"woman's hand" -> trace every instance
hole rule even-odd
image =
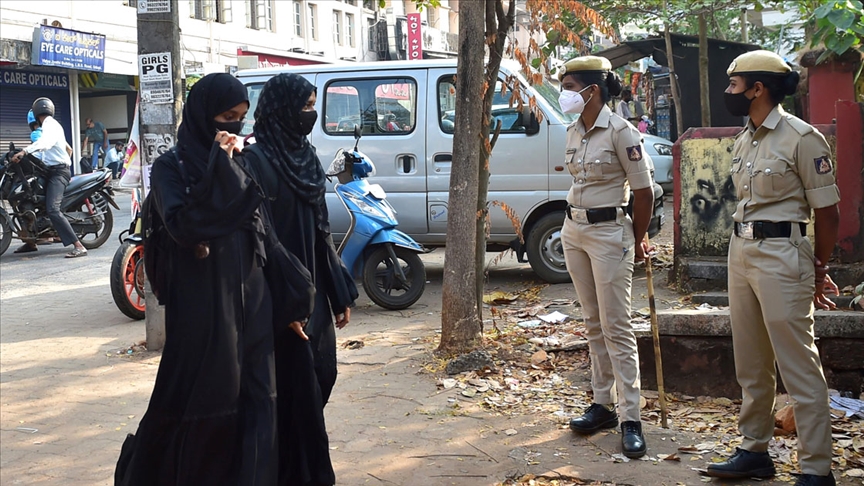
[[[349,306],[343,313],[336,314],[335,317],[336,320],[335,325],[338,329],[342,329],[349,324],[351,311]]]
[[[829,267],[825,265],[817,258],[815,261],[815,282],[814,303],[817,308],[828,310],[836,309],[836,304],[827,297],[827,295],[839,295],[839,288],[828,274]]]
[[[242,153],[242,141],[237,135],[224,131],[217,131],[215,140],[226,153],[229,157],[233,157],[233,152]]]
[[[289,326],[302,340],[308,341],[309,337],[305,333],[303,328],[305,327],[305,322],[295,321],[289,324]]]

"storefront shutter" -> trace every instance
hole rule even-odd
[[[67,91],[31,89],[4,86],[0,91],[0,154],[5,154],[8,150],[8,146],[11,141],[20,149],[30,144],[30,132],[27,122],[27,114],[31,107],[34,100],[43,96],[49,97],[55,103],[55,117],[64,129],[68,143],[72,144],[69,95]]]

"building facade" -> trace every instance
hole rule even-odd
[[[81,148],[85,121],[88,117],[104,123],[111,141],[125,141],[134,116],[137,93],[137,0],[4,0],[0,5],[0,144],[5,148],[9,141],[19,144],[30,143],[25,113],[38,96],[50,96],[57,107],[57,117],[66,130],[77,160],[93,147]],[[419,12],[422,22],[423,58],[456,56],[459,0],[441,0],[441,6],[417,12],[414,0],[388,0],[382,9],[377,0],[171,0],[178,10],[184,78],[248,68],[341,62],[360,62],[406,59],[407,15]]]

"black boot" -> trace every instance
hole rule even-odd
[[[708,465],[707,470],[707,476],[723,478],[747,478],[751,477],[764,478],[775,477],[776,471],[772,460],[767,452],[751,452],[740,448],[736,448],[736,452],[727,460],[723,462]]]
[[[569,425],[572,431],[582,434],[591,434],[599,430],[613,428],[618,425],[618,418],[617,414],[614,410],[610,410],[601,404],[593,403],[582,416],[571,420]]]
[[[795,486],[835,486],[836,482],[833,474],[830,473],[826,476],[820,476],[808,474],[802,474],[798,479],[795,484]]]
[[[622,450],[624,455],[629,458],[638,458],[643,456],[647,450],[647,446],[642,431],[641,421],[625,421],[621,423],[622,439]]]

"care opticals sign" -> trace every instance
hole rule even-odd
[[[12,86],[37,88],[44,89],[68,89],[69,84],[68,79],[68,75],[63,73],[45,73],[17,70],[0,70],[0,87],[12,87]]]
[[[139,62],[139,73],[140,93],[141,101],[157,104],[166,104],[174,102],[173,87],[173,79],[171,69],[171,52],[164,52],[162,53],[142,54],[138,56]]]
[[[32,63],[39,65],[61,67],[80,70],[104,72],[105,42],[105,35],[81,32],[41,25],[34,29],[32,49]]]

